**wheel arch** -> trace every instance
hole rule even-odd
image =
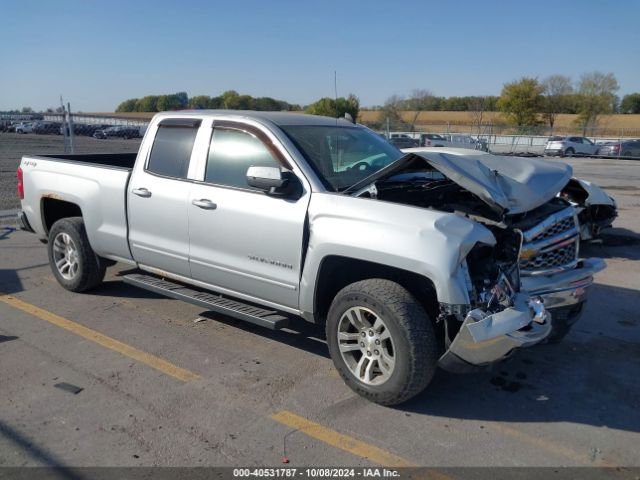
[[[41,197],[41,205],[42,225],[45,233],[47,236],[54,223],[60,219],[72,217],[83,217],[83,213],[81,207],[75,203],[46,196]]]
[[[435,285],[432,280],[420,274],[399,268],[364,260],[336,255],[329,255],[322,259],[316,278],[314,287],[313,304],[314,308],[312,318],[313,323],[324,324],[332,301],[336,294],[343,288],[358,281],[377,278],[389,280],[397,283],[410,292],[419,302],[427,312],[434,322],[439,312],[439,307]]]

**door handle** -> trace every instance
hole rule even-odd
[[[196,199],[192,200],[192,204],[200,208],[205,209],[212,210],[217,208],[217,205],[210,200],[208,199],[203,199],[195,200]]]
[[[152,194],[148,189],[144,188],[134,188],[133,190],[132,188],[132,193],[141,197],[142,197],[146,198],[151,197]]]

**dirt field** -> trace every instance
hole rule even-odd
[[[640,136],[640,115],[603,115],[598,122],[603,135],[628,136]],[[448,125],[455,126],[473,124],[474,120],[471,112],[452,112],[431,111],[427,112],[420,112],[416,124],[418,130],[427,129],[423,127]],[[580,129],[576,127],[574,123],[578,116],[571,114],[562,114],[557,117],[555,128],[559,131],[563,130],[579,132]],[[484,112],[483,123],[492,122],[496,125],[504,125],[505,121],[499,112]],[[368,123],[378,121],[380,111],[365,111],[359,113],[359,122]],[[402,116],[404,121],[410,123],[413,119],[416,112],[403,112]]]

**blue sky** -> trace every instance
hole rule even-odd
[[[45,1],[20,0],[2,3],[0,27],[0,110],[29,106],[39,109],[58,105],[60,93],[79,111],[111,111],[124,99],[146,95],[185,91],[190,95],[217,95],[229,89],[257,96],[269,96],[304,105],[324,96],[333,96],[334,69],[338,75],[338,95],[356,94],[364,106],[380,104],[392,94],[406,95],[420,87],[442,96],[499,94],[503,83],[525,76],[543,77],[559,72],[577,80],[582,73],[596,70],[615,73],[620,85],[620,95],[640,90],[640,0],[442,1],[280,1],[254,0],[219,1],[67,0]]]

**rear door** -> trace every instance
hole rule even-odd
[[[221,291],[248,299],[257,298],[294,309],[298,308],[298,293],[302,259],[304,226],[310,195],[306,186],[300,198],[286,198],[271,196],[246,184],[246,171],[251,166],[276,166],[286,169],[292,169],[284,150],[270,133],[261,127],[237,122],[214,122],[208,153],[199,174],[202,182],[193,184],[189,201],[190,264],[193,279],[210,285]]]
[[[190,172],[193,168],[191,157],[201,119],[174,119],[160,120],[155,132],[153,143],[146,153],[141,151],[139,155],[146,155],[145,161],[137,161],[127,192],[128,205],[129,241],[134,260],[144,267],[158,271],[189,277],[190,273],[188,258],[189,240],[188,203],[191,184],[189,180]]]

